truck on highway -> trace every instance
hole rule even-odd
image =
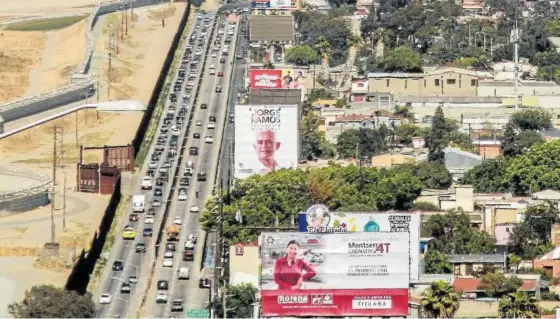
[[[174,224],[169,226],[168,226],[166,230],[167,232],[167,240],[170,241],[178,241],[180,233],[181,228],[180,225]]]
[[[143,195],[133,195],[132,204],[132,211],[136,213],[137,212],[144,212],[145,210],[145,202],[146,196],[142,194]]]

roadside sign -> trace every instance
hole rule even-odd
[[[207,309],[188,309],[187,312],[187,318],[209,318],[210,316],[209,310]]]

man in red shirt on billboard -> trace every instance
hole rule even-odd
[[[296,259],[299,249],[299,244],[294,240],[288,241],[286,256],[276,260],[274,268],[274,280],[277,285],[279,290],[297,290],[302,289],[302,285],[304,281],[307,281],[316,275],[316,273],[312,266],[301,259]]]

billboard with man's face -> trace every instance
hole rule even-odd
[[[362,232],[377,232],[381,231],[392,232],[406,232],[410,233],[411,250],[410,267],[410,281],[414,283],[419,281],[419,263],[420,255],[419,251],[420,241],[420,232],[421,212],[399,212],[395,211],[383,212],[355,213],[329,212],[329,208],[324,205],[317,204],[308,208],[306,212],[300,213],[298,217],[298,229],[300,232],[319,233],[339,233]]]
[[[317,234],[289,233],[264,233],[261,238],[261,296],[263,316],[408,316],[409,258],[410,251],[409,234],[404,232],[378,232],[376,233]]]
[[[272,171],[284,168],[296,168],[298,156],[298,105],[235,105],[235,178],[245,178],[254,174],[265,174]]]

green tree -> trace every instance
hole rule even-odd
[[[431,284],[431,286],[422,293],[422,297],[420,303],[420,315],[426,318],[453,318],[460,306],[460,296],[451,285],[443,281],[436,281]]]
[[[367,128],[362,128],[358,129],[350,129],[343,132],[337,137],[337,149],[339,156],[343,158],[369,157],[387,149],[387,145],[385,139],[385,133],[380,129],[376,130]]]
[[[536,144],[523,154],[514,158],[508,168],[504,177],[507,182],[509,189],[515,194],[520,195],[524,195],[546,189],[560,189],[560,170],[557,169],[560,167],[560,157],[556,155],[560,153],[560,140],[554,140],[546,143]]]
[[[392,50],[384,57],[382,61],[384,70],[387,72],[422,72],[421,59],[420,55],[408,47],[399,47]]]
[[[511,164],[511,160],[499,157],[495,159],[488,159],[466,172],[462,182],[466,184],[474,186],[474,191],[482,193],[487,192],[505,192],[509,190],[508,185],[505,179],[506,172]]]
[[[74,291],[69,291],[49,285],[40,285],[34,286],[29,290],[26,291],[23,301],[10,304],[7,309],[11,315],[16,318],[95,318],[95,305],[90,294],[80,295]]]
[[[226,318],[252,318],[253,314],[253,303],[255,303],[255,295],[259,289],[250,284],[241,284],[239,285],[232,285],[227,287],[225,294],[227,295],[226,300],[226,308],[228,309]]]
[[[536,109],[524,109],[517,112],[511,117],[511,121],[514,126],[522,130],[544,130],[553,128],[552,119],[552,115],[547,111],[543,109],[538,108]]]
[[[406,144],[404,145],[411,146],[412,144],[412,139],[415,137],[424,137],[429,130],[413,124],[407,123],[403,123],[403,124],[396,126],[393,131],[397,138],[399,143]]]
[[[540,205],[528,207],[526,211],[524,220],[515,227],[510,237],[508,247],[509,251],[525,259],[532,259],[537,257],[548,251],[550,248],[551,237],[550,232],[553,224],[560,223],[559,211],[557,206],[553,203],[548,203]]]
[[[526,292],[520,291],[516,291],[518,292],[511,293],[503,297],[499,302],[498,309],[500,318],[540,318],[541,311],[535,298],[530,296]]]
[[[430,250],[425,254],[425,272],[429,274],[448,274],[452,273],[453,269],[452,265],[448,261],[446,255],[436,250]]]
[[[495,251],[495,238],[487,233],[471,228],[469,216],[463,212],[458,212],[452,211],[446,214],[442,214],[432,215],[423,225],[423,231],[427,236],[435,238],[431,241],[432,249],[447,254],[466,254],[491,253]]]
[[[513,253],[512,253],[508,255],[508,261],[511,266],[513,266],[514,270],[514,273],[518,273],[517,272],[522,261],[522,258],[517,255]]]
[[[506,125],[503,136],[501,146],[502,152],[504,156],[508,157],[512,156],[516,156],[524,152],[518,148],[516,144],[516,140],[517,134],[515,126],[510,120]]]
[[[329,156],[332,150],[329,146],[325,138],[324,133],[319,131],[320,119],[314,112],[310,112],[301,119],[300,126],[301,159],[310,160]]]
[[[480,284],[478,288],[486,293],[487,296],[491,297],[500,298],[503,296],[516,291],[520,288],[522,284],[522,280],[517,277],[505,277],[503,273],[497,272],[492,272],[486,274],[482,276]]]
[[[443,164],[432,162],[421,162],[417,164],[409,164],[401,165],[396,169],[400,169],[418,177],[422,183],[424,188],[431,189],[446,189],[450,187],[452,183],[452,175],[446,168]]]
[[[307,45],[294,45],[294,46],[286,50],[285,55],[285,59],[289,62],[294,63],[298,65],[308,65],[317,62],[319,57],[317,53],[314,49]]]
[[[447,144],[446,138],[448,126],[446,123],[442,108],[441,107],[437,107],[435,114],[432,120],[432,126],[430,131],[426,137],[426,142],[428,145],[429,154],[428,152],[428,161],[437,163],[444,164],[445,159],[445,155],[444,150]]]
[[[332,211],[345,211],[358,208],[371,211],[396,209],[401,210],[410,209],[422,190],[421,182],[415,176],[393,169],[377,169],[366,167],[331,165],[327,167],[311,169],[306,171],[287,169],[275,171],[264,175],[255,175],[238,182],[229,199],[223,205],[222,227],[224,239],[234,242],[249,242],[255,240],[260,232],[259,227],[289,226],[293,224],[298,212],[305,210],[310,204],[321,203],[328,205]],[[219,218],[218,199],[214,198],[207,202],[199,221],[206,231],[217,230]],[[236,219],[237,211],[242,214],[242,225]]]

